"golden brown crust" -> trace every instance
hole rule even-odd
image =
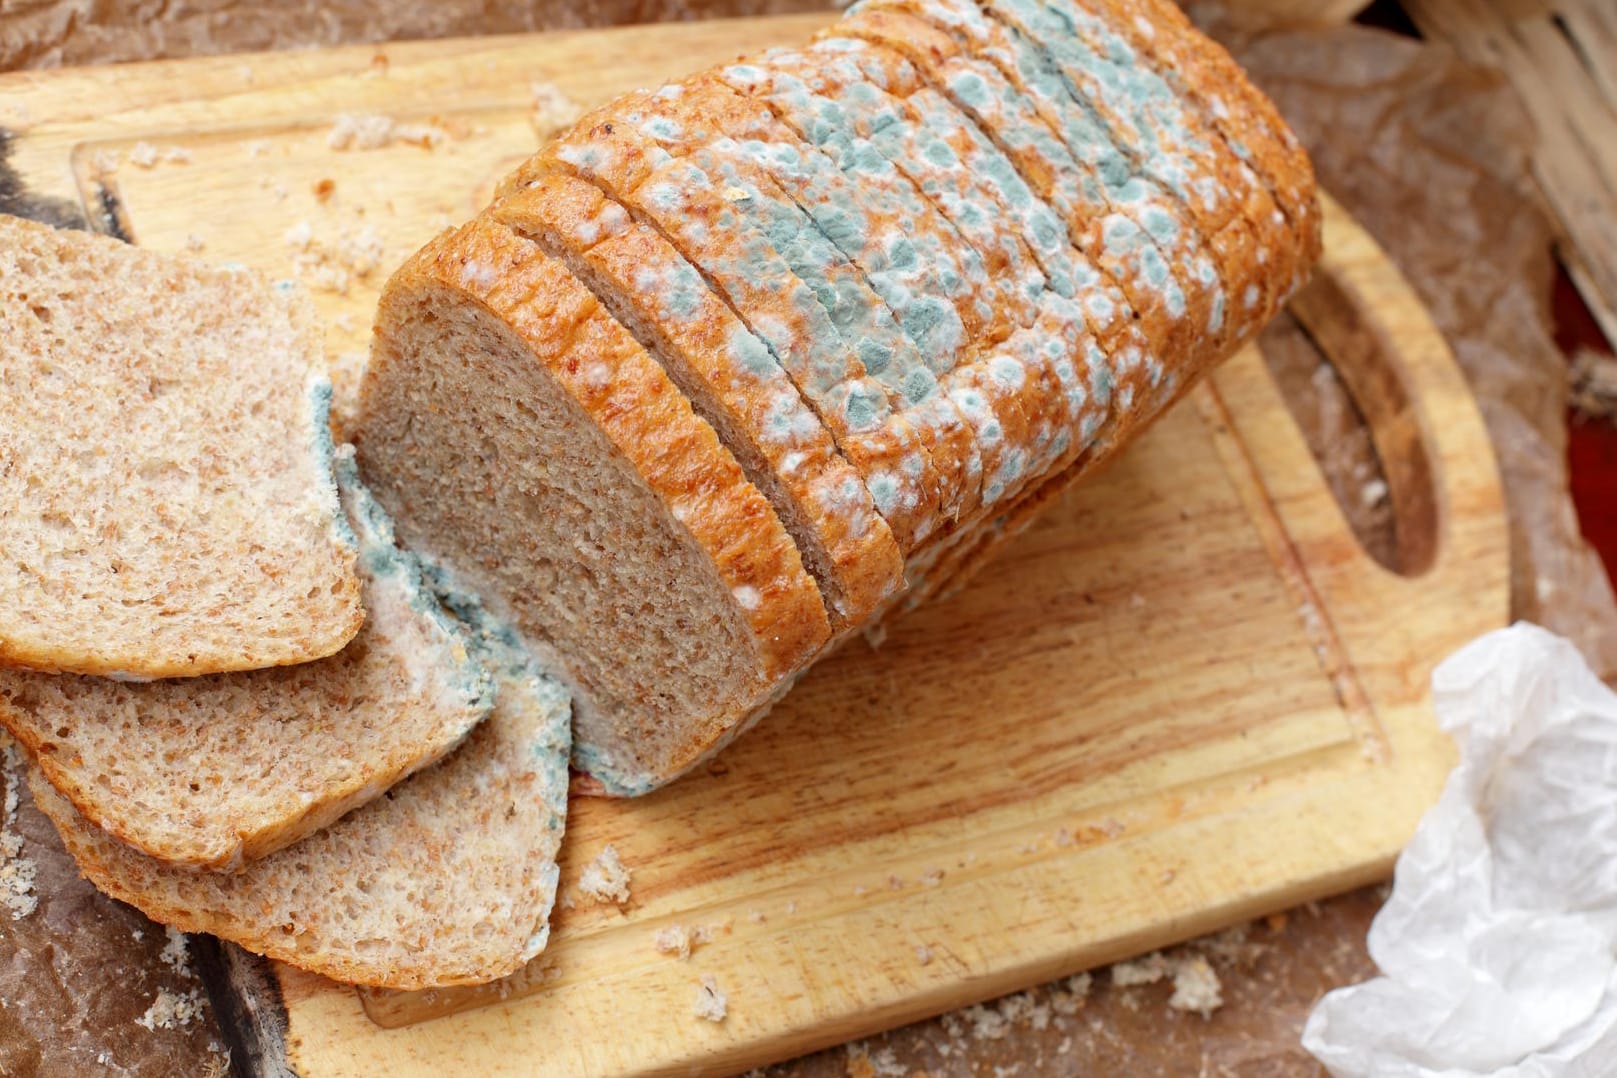
[[[430,244],[398,272],[393,286],[405,290],[414,274],[460,291],[501,318],[532,348],[534,359],[574,397],[713,561],[716,571],[744,611],[758,645],[765,679],[786,676],[811,660],[831,637],[819,590],[803,568],[798,551],[763,495],[746,480],[738,463],[651,357],[565,268],[491,218],[481,217]]]
[[[621,99],[611,116],[586,129],[580,124],[517,172],[524,184],[552,169],[588,180],[662,234],[715,285],[722,298],[757,332],[766,324],[784,329],[771,340],[778,358],[834,438],[841,452],[863,477],[902,550],[908,550],[937,528],[945,484],[934,461],[934,439],[894,405],[902,402],[868,376],[854,347],[842,341],[808,286],[770,250],[764,250],[721,191],[695,167],[671,156],[624,117],[670,115],[681,122],[689,117],[688,102],[678,106],[658,94],[641,93]],[[711,99],[716,92],[739,104],[737,96],[710,86],[690,91],[693,98]],[[678,205],[643,197],[641,188],[652,185]],[[859,415],[852,405],[856,398],[871,409],[870,415]],[[686,97],[685,85],[667,91]],[[500,191],[514,189],[509,180]]]
[[[1176,4],[1166,0],[1099,0],[1107,5],[1111,23],[1164,75],[1177,81],[1232,146],[1261,177],[1290,230],[1290,241],[1268,240],[1269,252],[1288,269],[1281,294],[1287,295],[1301,284],[1322,250],[1322,218],[1311,161],[1272,102],[1252,82],[1226,49],[1197,30]],[[1260,228],[1270,218],[1253,221]]]
[[[696,272],[660,235],[620,214],[623,228],[611,235],[603,234],[602,217],[615,207],[592,185],[563,174],[549,174],[497,201],[489,212],[530,239],[549,233],[606,278],[639,318],[658,325],[667,344],[707,386],[728,415],[729,426],[751,442],[749,453],[778,475],[781,487],[797,504],[831,566],[834,625],[857,623],[903,585],[903,560],[889,527],[876,511],[863,482],[843,458],[820,420],[800,404],[796,389],[778,367],[751,369],[736,339],[747,340],[757,352],[763,348],[721,301],[696,280],[695,287],[678,287]],[[645,289],[636,287],[641,275],[650,275]],[[676,290],[680,311],[670,310]],[[583,236],[599,237],[590,247]]]

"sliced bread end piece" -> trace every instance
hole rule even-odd
[[[262,668],[323,658],[344,646],[358,630],[363,616],[353,546],[344,540],[330,468],[329,387],[324,378],[319,325],[306,294],[274,288],[248,272],[216,269],[83,233],[69,233],[0,214],[0,396],[8,402],[0,434],[0,506],[0,665],[140,679]]]
[[[831,634],[821,597],[777,515],[664,371],[566,268],[498,222],[481,218],[432,242],[392,278],[381,301],[356,440],[365,475],[396,520],[402,542],[444,566],[520,632],[576,693],[577,759],[616,794],[642,793],[682,773],[823,649]]]
[[[544,949],[558,881],[557,857],[565,824],[568,785],[569,713],[567,692],[538,669],[509,632],[484,621],[476,627],[474,654],[497,680],[495,710],[453,755],[305,840],[228,874],[201,872],[154,862],[91,825],[32,768],[28,779],[37,804],[57,828],[84,875],[105,892],[187,932],[209,932],[272,958],[342,981],[405,990],[486,982],[512,973]]]
[[[42,774],[88,820],[120,841],[158,860],[220,871],[264,856],[325,826],[450,751],[489,711],[494,693],[490,677],[469,655],[466,634],[438,607],[415,560],[394,547],[391,524],[359,481],[351,447],[342,447],[336,461],[343,502],[360,555],[367,620],[357,637],[337,656],[298,666],[135,684],[94,677],[0,670],[0,720],[36,759]]]

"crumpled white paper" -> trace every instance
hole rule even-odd
[[[1433,679],[1437,719],[1459,745],[1460,762],[1398,862],[1393,892],[1368,933],[1369,952],[1384,976],[1328,994],[1310,1014],[1302,1045],[1336,1075],[1417,1078],[1617,1076],[1617,696],[1596,678],[1570,643],[1536,626],[1520,624],[1481,637],[1438,666]]]

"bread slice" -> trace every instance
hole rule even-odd
[[[753,484],[766,494],[798,546],[805,565],[821,588],[835,629],[857,623],[903,586],[903,562],[895,541],[859,476],[841,455],[823,424],[805,405],[791,381],[765,347],[707,287],[697,270],[655,231],[634,222],[624,210],[586,182],[561,174],[548,174],[497,202],[490,212],[568,266],[655,357],[737,457]]]
[[[660,367],[564,266],[489,217],[440,236],[393,276],[381,300],[356,439],[362,470],[409,548],[429,555],[520,633],[575,691],[575,759],[612,793],[641,793],[680,774],[771,702],[831,638],[821,597],[774,510]]]
[[[231,873],[200,872],[147,858],[86,821],[35,769],[28,776],[37,805],[54,823],[85,876],[103,891],[185,931],[212,933],[255,952],[343,981],[400,989],[487,982],[515,971],[545,948],[558,879],[556,861],[565,823],[568,783],[569,712],[566,690],[540,671],[508,631],[477,617],[473,653],[494,676],[498,691],[492,713],[454,754],[315,834]],[[476,605],[462,601],[457,608],[476,616]]]
[[[330,468],[329,385],[322,372],[321,338],[312,306],[302,292],[272,289],[251,273],[219,270],[133,248],[108,238],[63,232],[0,214],[0,394],[6,401],[0,441],[0,665],[131,678],[198,675],[303,662],[331,655],[353,638],[363,618],[354,549],[344,534]]]
[[[620,103],[636,121],[627,124],[617,117],[618,104],[584,119],[572,131],[501,182],[500,193],[512,191],[553,170],[591,182],[633,214],[636,221],[656,230],[702,273],[707,284],[768,349],[833,436],[840,451],[863,478],[877,508],[904,552],[940,525],[939,501],[945,489],[929,438],[905,413],[903,397],[869,376],[860,341],[844,341],[827,307],[794,271],[755,220],[696,164],[678,159],[655,140],[654,132],[678,133],[682,116],[689,115],[686,88],[678,84]]]
[[[290,844],[377,796],[408,774],[437,760],[459,743],[492,706],[490,677],[468,657],[465,637],[426,590],[420,565],[394,547],[391,524],[359,483],[350,448],[339,450],[338,471],[344,509],[358,537],[367,620],[346,649],[324,660],[289,667],[135,684],[94,677],[0,670],[0,720],[37,760],[42,773],[85,818],[122,842],[158,860],[211,869],[232,869]]]

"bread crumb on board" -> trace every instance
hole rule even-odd
[[[734,923],[727,917],[722,921],[690,927],[676,924],[659,929],[653,934],[653,946],[659,953],[676,955],[681,958],[688,958],[695,949],[710,942],[718,936],[730,934]]]
[[[336,151],[365,151],[382,149],[401,142],[432,150],[451,139],[451,132],[435,124],[401,123],[391,117],[381,114],[340,114],[327,135],[327,146]]]
[[[190,959],[187,936],[171,926],[164,926],[166,935],[166,943],[159,955],[160,960],[181,975],[188,976],[193,974]]]
[[[161,988],[156,997],[143,1016],[136,1019],[137,1023],[148,1030],[169,1029],[185,1026],[202,1014],[203,1006],[200,990],[196,989],[182,994],[173,993]]]
[[[181,147],[159,147],[145,141],[139,141],[128,152],[125,159],[131,164],[143,169],[151,169],[163,163],[186,164],[192,162],[192,152]]]
[[[657,930],[653,936],[653,946],[661,954],[677,954],[681,959],[689,958],[692,948],[691,932],[681,925],[671,925]]]
[[[697,986],[693,1008],[694,1016],[716,1023],[723,1022],[727,1015],[727,995],[720,989],[716,977],[711,974],[703,974]]]
[[[1111,969],[1112,983],[1119,987],[1131,987],[1156,983],[1165,979],[1171,980],[1174,989],[1167,1005],[1172,1009],[1197,1014],[1206,1019],[1222,1005],[1221,983],[1215,970],[1204,954],[1192,951],[1169,954],[1154,952],[1141,958],[1115,964]]]
[[[630,897],[631,871],[622,864],[614,845],[608,844],[601,851],[583,870],[579,879],[578,891],[600,903],[610,902],[621,906],[627,903]]]
[[[532,97],[532,107],[530,113],[530,121],[537,135],[542,139],[548,139],[561,129],[576,120],[582,113],[582,108],[557,86],[548,82],[535,82],[530,85]]]
[[[293,275],[315,291],[347,295],[354,281],[368,279],[380,266],[386,254],[385,245],[373,227],[365,225],[342,232],[332,241],[318,235],[307,220],[300,220],[286,230],[283,236],[285,242],[294,252],[292,260]]]
[[[13,830],[20,799],[19,791],[23,778],[23,762],[20,750],[7,734],[0,732],[0,765],[4,768],[5,796],[0,815],[0,902],[10,913],[12,920],[20,920],[32,914],[38,907],[38,896],[35,891],[38,867],[33,860],[22,855],[23,839]]]

